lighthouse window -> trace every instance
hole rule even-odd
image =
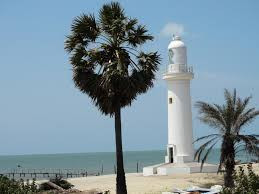
[[[172,104],[173,101],[172,98],[169,98],[169,104]]]
[[[172,49],[169,49],[169,55],[168,53],[169,57],[169,62],[170,64],[174,64],[173,58],[174,54]]]

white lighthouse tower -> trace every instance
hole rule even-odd
[[[193,161],[194,150],[193,145],[192,118],[191,102],[190,87],[190,82],[194,76],[193,72],[192,67],[187,64],[187,49],[185,45],[179,36],[175,36],[168,46],[169,60],[169,64],[166,72],[163,76],[163,79],[167,81],[168,95],[168,136],[167,155],[165,159],[165,163],[182,163],[189,162]]]
[[[167,154],[165,157],[165,163],[158,164],[146,167],[143,168],[143,175],[148,176],[156,174],[161,175],[165,175],[183,173],[196,173],[201,171],[201,164],[194,161],[193,131],[192,126],[192,111],[190,87],[190,83],[194,76],[192,67],[187,64],[187,48],[186,46],[179,36],[175,36],[168,46],[169,59],[169,63],[163,77],[167,84],[168,93],[167,97],[168,111],[168,135]],[[218,165],[204,163],[202,172],[217,172]]]

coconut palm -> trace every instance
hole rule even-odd
[[[259,135],[253,134],[247,135],[243,134],[244,128],[250,124],[259,114],[259,111],[254,108],[248,108],[249,100],[250,102],[251,97],[247,97],[243,99],[237,96],[235,89],[232,95],[226,88],[224,93],[225,99],[225,104],[222,105],[212,104],[200,101],[196,103],[196,106],[199,110],[200,120],[204,123],[215,129],[216,129],[216,133],[202,137],[198,138],[195,142],[204,140],[208,140],[199,147],[195,154],[195,158],[200,162],[201,160],[201,169],[203,164],[207,159],[209,154],[214,146],[219,142],[221,142],[221,150],[220,161],[218,171],[222,170],[223,166],[225,170],[224,179],[225,186],[230,187],[234,186],[233,178],[233,174],[235,166],[235,157],[238,152],[242,151],[246,151],[247,153],[259,157],[259,141],[258,139]]]
[[[65,48],[71,56],[70,61],[72,65],[73,75],[73,79],[76,87],[82,92],[86,94],[91,98],[93,102],[103,114],[108,115],[115,118],[116,159],[117,163],[117,171],[116,188],[118,194],[127,194],[125,175],[123,161],[121,125],[121,108],[131,105],[132,102],[139,94],[144,93],[153,86],[153,82],[155,78],[155,73],[158,68],[160,58],[157,52],[142,52],[139,46],[154,38],[148,32],[145,26],[139,25],[137,19],[127,17],[124,12],[119,3],[112,2],[104,5],[100,10],[97,18],[93,15],[89,15],[83,14],[75,18],[72,24],[71,33],[67,38],[65,42]]]

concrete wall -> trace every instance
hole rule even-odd
[[[168,144],[175,145],[176,162],[188,162],[193,160],[193,156],[194,152],[193,143],[192,119],[191,101],[190,88],[190,79],[183,79],[181,80],[168,80],[168,138]],[[172,103],[170,103],[170,98],[172,98]]]

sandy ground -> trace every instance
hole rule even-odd
[[[164,176],[155,176],[145,177],[141,174],[133,173],[129,173],[131,174],[126,174],[127,186],[129,194],[158,194],[164,191],[170,191],[174,188],[181,188],[179,189],[187,188],[192,186],[209,187],[216,184],[223,184],[223,177],[221,174],[211,173],[200,173],[180,175],[180,174],[176,175]],[[82,191],[88,190],[95,189],[103,191],[110,190],[112,194],[115,193],[115,188],[116,175],[104,175],[100,176],[77,178],[72,178],[67,180],[76,186],[74,187]],[[259,164],[254,164],[253,167],[255,171],[259,174]]]
[[[127,174],[126,176],[128,192],[130,194],[155,194],[160,193],[163,191],[169,191],[173,188],[184,188],[189,187],[195,185],[204,187],[209,184],[222,184],[222,176],[218,176],[215,174],[201,174],[181,175],[163,176],[159,176],[143,177],[142,174],[137,174],[133,173],[131,174]],[[99,189],[103,191],[108,190],[112,191],[110,192],[115,194],[115,175],[105,175],[103,176],[95,177],[77,178],[73,178],[68,180],[76,187],[74,188],[81,190]]]

